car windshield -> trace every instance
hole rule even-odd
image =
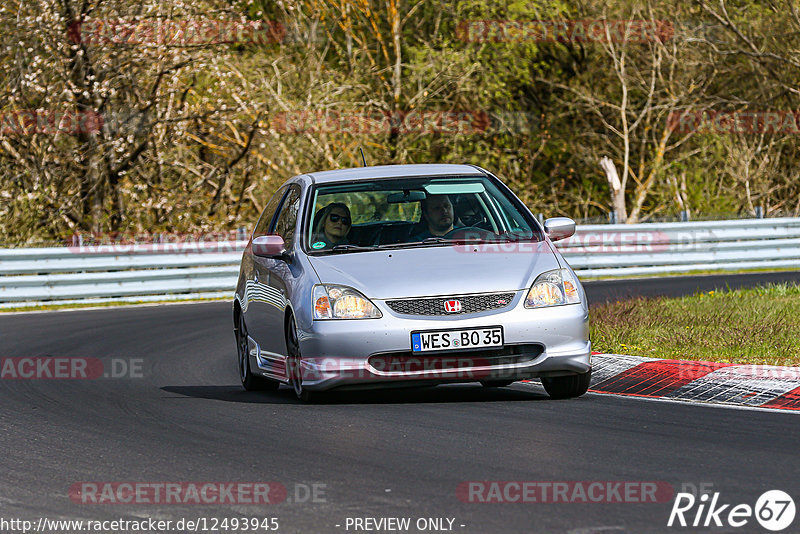
[[[307,215],[304,244],[307,251],[313,254],[342,253],[391,248],[406,248],[430,246],[445,246],[457,243],[525,241],[539,241],[544,238],[539,227],[524,210],[520,201],[500,189],[488,176],[468,177],[403,178],[322,185],[317,186],[313,193],[313,209]]]

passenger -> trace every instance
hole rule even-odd
[[[448,195],[429,195],[425,200],[421,201],[422,217],[422,221],[427,225],[426,229],[411,238],[412,240],[421,241],[428,238],[433,237],[443,236],[450,232],[454,229],[454,212],[452,203]]]
[[[455,212],[458,219],[464,226],[469,227],[479,226],[481,224],[485,222],[482,209],[474,200],[462,195],[456,202],[455,207]]]
[[[340,244],[348,244],[348,235],[351,229],[352,221],[349,208],[345,203],[334,202],[329,204],[320,210],[314,219],[317,221],[311,241],[311,248],[315,250],[328,249]]]

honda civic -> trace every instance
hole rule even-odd
[[[291,387],[300,399],[308,401],[327,390],[425,386],[471,381],[487,387],[504,387],[517,380],[538,379],[552,398],[578,397],[587,391],[592,371],[586,296],[577,277],[552,243],[575,233],[575,221],[560,216],[540,223],[504,183],[487,170],[471,165],[426,164],[377,166],[309,173],[286,180],[265,206],[244,251],[232,309],[241,382],[246,390],[278,388],[282,383]]]

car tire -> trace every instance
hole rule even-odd
[[[280,386],[278,382],[255,375],[251,371],[249,359],[249,345],[247,339],[247,330],[243,315],[242,313],[238,313],[236,318],[237,322],[237,327],[235,333],[237,344],[238,369],[241,382],[245,390],[250,391],[276,390]]]
[[[591,370],[585,373],[573,375],[556,377],[542,377],[541,381],[544,388],[551,398],[556,399],[562,399],[578,397],[586,393],[589,387],[591,378]]]
[[[297,398],[304,402],[312,402],[318,398],[318,395],[312,392],[303,386],[302,358],[298,340],[296,324],[293,316],[290,316],[287,322],[286,333],[287,358],[286,361],[286,371],[288,382],[294,391]]]
[[[490,388],[506,387],[514,382],[513,380],[488,380],[480,382],[483,387]]]

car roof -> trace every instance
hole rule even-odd
[[[330,183],[348,181],[368,180],[378,178],[431,176],[485,176],[486,172],[472,165],[446,164],[411,164],[409,165],[390,165],[361,167],[308,173],[316,183]]]

